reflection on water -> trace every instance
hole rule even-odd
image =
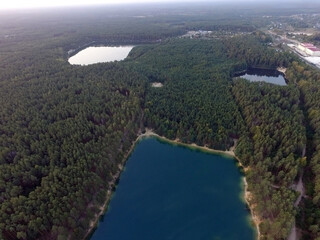
[[[69,63],[73,65],[88,65],[92,64],[105,62],[120,61],[125,59],[134,46],[125,46],[111,47],[101,46],[99,47],[89,47],[79,52],[75,55],[69,58]]]
[[[245,73],[238,75],[236,75],[236,77],[240,77],[248,80],[254,82],[259,81],[263,81],[265,82],[283,86],[287,85],[283,74],[276,70],[256,69],[249,69],[251,70],[247,70]]]

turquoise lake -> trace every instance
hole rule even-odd
[[[216,240],[255,240],[256,233],[250,223],[250,213],[242,199],[243,191],[243,183],[241,174],[234,159],[190,149],[182,146],[173,145],[154,138],[147,138],[140,141],[128,160],[106,214],[101,220],[98,227],[91,237],[92,240]]]

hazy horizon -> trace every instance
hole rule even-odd
[[[279,1],[273,0],[267,0],[269,1],[261,0],[203,0],[199,1],[193,0],[116,0],[118,1],[112,0],[96,0],[92,1],[88,0],[57,0],[53,2],[46,2],[38,0],[32,0],[28,1],[20,0],[12,0],[8,2],[4,2],[0,3],[0,10],[28,9],[46,8],[63,7],[73,7],[84,6],[107,5],[134,4],[153,4],[157,3],[160,4],[183,3],[224,3],[228,4],[233,3],[253,3],[257,4],[279,3]],[[302,3],[307,6],[310,4],[318,3],[317,1],[313,0],[306,2],[302,0],[288,0],[281,2],[281,4],[290,3]]]

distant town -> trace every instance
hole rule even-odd
[[[179,37],[181,38],[200,39],[220,39],[228,37],[232,37],[240,35],[245,35],[250,33],[251,32],[237,31],[217,30],[213,31],[213,30],[208,31],[206,30],[196,30],[192,31],[189,31],[185,34]]]
[[[289,50],[298,55],[302,59],[308,63],[319,68],[320,68],[320,14],[297,14],[299,15],[281,16],[276,17],[272,16],[262,16],[262,19],[266,19],[270,21],[268,26],[260,29],[264,32],[272,37],[273,42],[273,46],[280,50],[284,49]],[[207,30],[206,30],[195,30],[187,32],[179,38],[202,39],[220,39],[249,34],[252,32],[248,31]]]
[[[299,56],[308,63],[317,67],[320,68],[320,24],[320,14],[295,14],[297,15],[273,17],[269,16],[264,16],[265,19],[269,19],[270,23],[267,28],[261,29],[266,33],[273,37],[273,46],[290,50]]]

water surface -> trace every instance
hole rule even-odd
[[[92,64],[105,62],[120,61],[125,59],[134,46],[123,46],[111,47],[105,46],[93,47],[93,46],[85,49],[79,52],[75,55],[69,58],[69,63],[73,65],[88,65]]]
[[[283,74],[276,70],[258,69],[249,69],[251,70],[247,70],[244,74],[238,75],[236,76],[243,78],[244,78],[252,82],[261,81],[274,84],[283,86],[287,85],[286,81],[283,75]]]
[[[233,159],[206,153],[179,146],[175,146],[158,140],[154,138],[148,138],[141,141],[137,146],[128,161],[125,170],[122,174],[117,188],[110,203],[109,208],[99,226],[92,236],[92,240],[196,240],[251,240],[255,239],[255,233],[249,222],[250,215],[244,203],[241,199],[242,191],[242,177]]]

